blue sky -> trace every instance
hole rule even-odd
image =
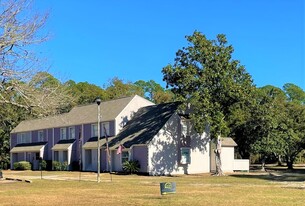
[[[229,43],[233,45],[235,51],[233,57],[241,62],[252,77],[256,86],[273,85],[281,88],[285,83],[294,83],[305,90],[305,65],[304,61],[305,35],[305,5],[303,0],[214,0],[191,0],[185,1],[173,0],[161,1],[117,0],[113,1],[99,0],[90,0],[86,1],[74,0],[55,1],[51,0],[35,1],[36,8],[41,11],[49,11],[50,15],[44,30],[50,32],[51,40],[39,46],[39,50],[46,59],[52,73],[55,77],[65,80],[71,79],[77,82],[88,82],[103,87],[112,77],[118,77],[126,81],[149,80],[154,80],[163,86],[167,85],[162,81],[163,76],[161,72],[162,68],[174,62],[176,51],[187,45],[185,35],[190,35],[196,30],[201,32],[211,39],[215,39],[217,34],[222,33],[226,35]]]

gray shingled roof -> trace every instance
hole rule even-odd
[[[221,140],[221,145],[224,147],[232,147],[237,146],[236,142],[231,138],[229,137],[222,137]]]
[[[96,149],[98,145],[98,141],[97,143],[98,138],[97,137],[93,137],[89,139],[82,147],[84,149],[94,149],[94,148]],[[100,146],[102,147],[106,147],[106,142],[107,144],[105,136],[103,137],[101,137],[100,140]],[[113,138],[114,140],[114,136],[110,137],[108,137],[108,142],[110,142]]]
[[[13,129],[11,133],[23,132],[43,129],[50,128],[65,127],[75,125],[92,123],[97,122],[97,104],[95,103],[90,105],[80,106],[74,107],[69,113],[37,119],[22,121],[18,126]],[[129,97],[113,100],[101,102],[100,108],[101,108],[102,121],[110,121],[115,119],[119,114],[128,104],[135,96],[131,96],[133,97]]]
[[[135,144],[146,144],[150,142],[152,138],[156,135],[169,119],[177,110],[180,103],[175,102],[173,103],[168,103],[150,106],[144,107],[138,110],[134,117],[129,121],[123,129],[113,140],[109,142],[110,149],[115,149],[121,144],[126,148],[128,148]]]
[[[10,152],[14,153],[23,152],[37,152],[41,150],[39,149],[41,149],[48,143],[46,142],[36,142],[34,143],[29,143],[19,144],[15,146],[15,147],[10,150]]]
[[[69,139],[67,140],[61,140],[56,143],[52,148],[52,150],[58,151],[61,150],[68,150],[68,148],[77,140],[75,139]]]

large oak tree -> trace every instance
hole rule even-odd
[[[196,31],[190,36],[186,36],[189,45],[179,50],[176,54],[175,63],[167,66],[163,68],[164,79],[173,92],[184,105],[190,104],[192,108],[191,118],[193,121],[198,132],[203,132],[207,125],[209,125],[211,137],[216,139],[219,135],[224,136],[228,135],[230,131],[229,125],[235,110],[244,108],[252,102],[251,96],[255,88],[252,82],[251,76],[247,73],[244,67],[236,60],[231,57],[234,50],[232,46],[228,44],[226,37],[222,34],[217,35],[216,40],[209,40],[201,33]]]

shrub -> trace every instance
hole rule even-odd
[[[1,162],[0,165],[0,170],[3,170],[1,169],[6,170],[8,169],[8,163],[6,162]]]
[[[61,165],[61,171],[65,171],[68,170],[68,164],[65,160],[65,162],[62,162]]]
[[[131,160],[129,161],[125,161],[123,164],[123,170],[126,172],[130,173],[130,174],[138,172],[140,169],[140,165],[138,160]]]
[[[57,161],[53,161],[52,164],[53,170],[58,171],[62,170],[61,169],[61,163]]]
[[[15,162],[13,166],[15,170],[30,170],[31,168],[31,163],[26,161],[22,161],[18,162]]]
[[[65,162],[54,161],[52,162],[53,170],[58,171],[64,171],[68,169],[68,164],[65,160]]]
[[[40,164],[41,170],[46,170],[47,166],[47,162],[45,160],[41,160]]]

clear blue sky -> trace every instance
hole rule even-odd
[[[293,83],[305,89],[305,66],[304,62],[305,54],[304,50],[305,46],[305,5],[303,0],[190,0],[186,1],[172,0],[156,0],[152,1],[138,0],[117,0],[113,1],[99,0],[64,0],[60,1],[48,0],[39,1],[35,2],[37,8],[42,11],[49,11],[50,16],[45,28],[51,35],[51,39],[38,48],[51,66],[50,72],[57,78],[71,79],[77,82],[88,82],[102,87],[106,83],[115,76],[127,81],[148,80],[152,79],[164,86],[161,69],[168,64],[173,63],[176,51],[188,44],[184,35],[190,35],[196,30],[200,31],[210,39],[215,39],[216,35],[220,33],[226,34],[228,41],[235,49],[234,58],[239,60],[244,65],[258,87],[270,84],[281,88],[286,83]]]

